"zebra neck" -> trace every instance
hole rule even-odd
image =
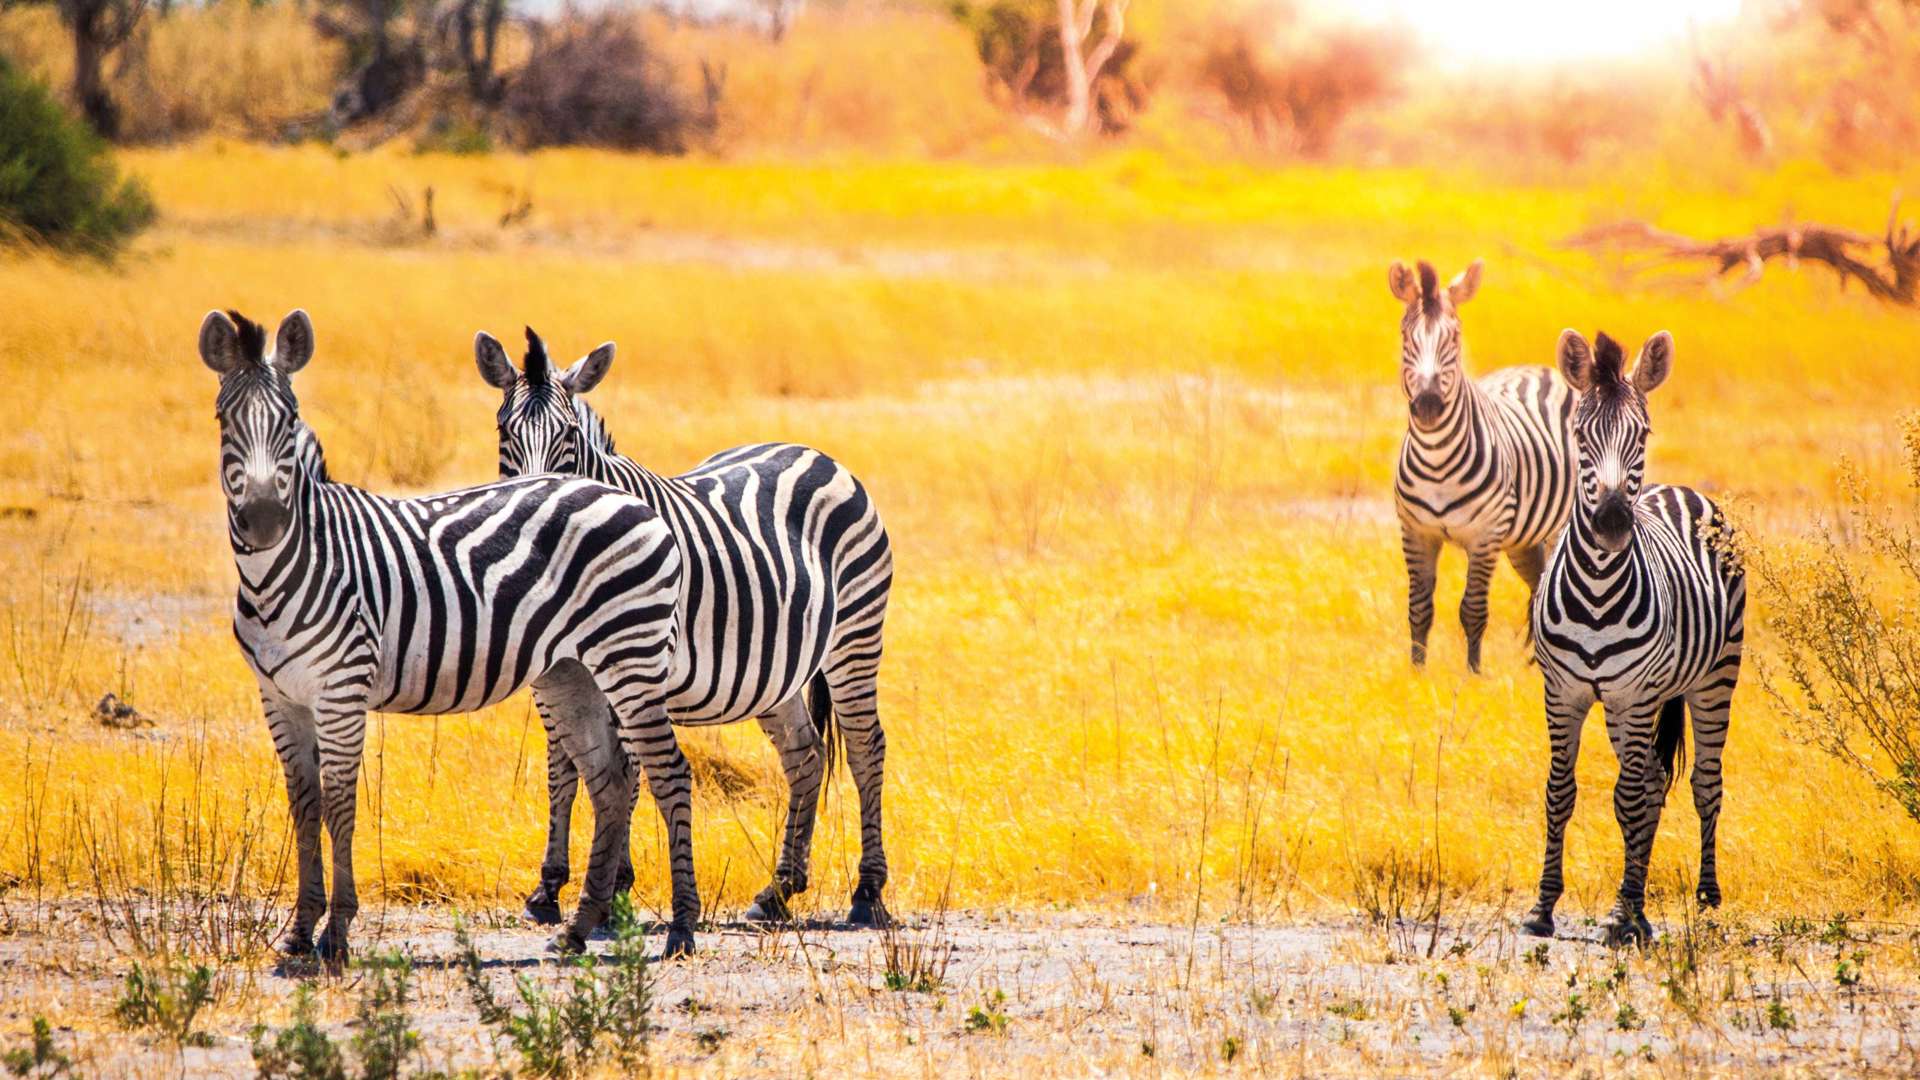
[[[661,499],[667,487],[665,480],[630,458],[615,451],[594,447],[584,451],[582,459],[585,466],[583,473],[593,479],[635,494],[657,509],[662,505]]]
[[[1409,420],[1405,442],[1407,453],[1423,465],[1437,467],[1459,458],[1463,447],[1485,441],[1486,435],[1480,390],[1464,377],[1458,384],[1459,390],[1448,403],[1439,423],[1430,429],[1422,430]]]
[[[1591,524],[1591,511],[1577,504],[1569,523],[1566,542],[1572,566],[1579,578],[1590,583],[1617,583],[1631,577],[1628,571],[1639,564],[1638,526],[1625,549],[1617,552],[1609,550],[1600,544]]]

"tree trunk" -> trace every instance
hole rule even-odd
[[[105,83],[103,68],[107,49],[100,40],[97,9],[82,10],[71,24],[74,43],[73,93],[77,104],[88,123],[102,137],[111,140],[117,136],[119,129],[118,110]]]
[[[1091,85],[1082,50],[1084,33],[1080,28],[1076,0],[1058,0],[1059,31],[1068,100],[1063,126],[1064,132],[1073,137],[1084,132],[1091,114]]]

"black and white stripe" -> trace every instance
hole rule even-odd
[[[1643,913],[1648,863],[1663,804],[1684,757],[1686,714],[1691,713],[1695,750],[1691,784],[1700,823],[1701,860],[1696,899],[1703,907],[1719,904],[1715,835],[1721,800],[1721,760],[1742,653],[1745,589],[1743,572],[1719,538],[1727,526],[1715,504],[1692,489],[1655,485],[1641,489],[1649,423],[1645,395],[1663,382],[1671,367],[1672,339],[1664,331],[1647,340],[1629,377],[1620,345],[1601,333],[1593,346],[1569,329],[1559,344],[1560,369],[1581,394],[1574,424],[1578,454],[1578,505],[1546,568],[1532,616],[1535,652],[1543,674],[1552,758],[1546,793],[1546,847],[1538,903],[1523,927],[1530,933],[1552,935],[1554,907],[1561,893],[1564,832],[1575,803],[1575,767],[1583,719],[1596,701],[1603,705],[1609,738],[1620,766],[1614,804],[1625,850],[1624,876],[1607,931],[1610,942],[1647,938],[1652,931]]]
[[[888,874],[880,824],[885,742],[877,711],[877,677],[893,567],[887,534],[864,487],[850,472],[817,450],[784,442],[743,446],[717,454],[683,475],[662,478],[617,452],[601,419],[583,398],[609,371],[615,346],[605,343],[565,371],[555,371],[538,336],[529,329],[524,371],[516,371],[499,342],[485,333],[476,336],[476,361],[485,380],[505,394],[498,414],[502,477],[547,471],[584,475],[638,495],[659,513],[681,546],[688,567],[680,605],[683,633],[667,683],[665,709],[674,724],[711,725],[756,718],[776,745],[790,788],[789,814],[774,875],[748,912],[749,918],[784,919],[789,897],[807,888],[815,812],[836,726],[858,791],[862,823],[862,856],[849,919],[868,924],[886,917],[881,895]],[[574,780],[567,758],[550,756],[551,829],[540,889],[531,902],[550,902],[566,876],[566,830]]]
[[[215,410],[221,426],[221,473],[239,582],[234,619],[236,639],[257,677],[272,738],[283,765],[297,837],[299,892],[285,949],[308,952],[323,908],[329,917],[317,947],[328,958],[343,956],[357,904],[352,855],[356,790],[369,711],[422,714],[476,710],[532,684],[553,709],[561,740],[584,771],[595,813],[594,849],[580,906],[560,943],[575,950],[608,913],[617,853],[625,851],[636,766],[642,766],[671,833],[674,920],[666,951],[688,951],[699,904],[692,870],[690,774],[671,727],[658,719],[676,636],[682,558],[668,528],[642,500],[582,478],[533,477],[415,499],[389,499],[329,481],[317,439],[301,419],[289,380],[313,355],[313,332],[305,312],[295,311],[282,322],[270,357],[263,329],[237,315],[208,314],[198,343],[204,362],[222,376]],[[320,834],[323,821],[332,844],[333,878],[330,900],[323,879]],[[606,716],[610,701],[625,754],[611,750]]]
[[[1409,422],[1396,469],[1395,496],[1409,581],[1409,618],[1412,662],[1425,663],[1438,557],[1444,543],[1459,545],[1468,555],[1467,581],[1459,612],[1466,637],[1468,667],[1478,672],[1490,580],[1501,552],[1532,590],[1537,584],[1547,549],[1566,523],[1572,502],[1572,454],[1568,422],[1574,395],[1545,367],[1506,368],[1473,382],[1464,372],[1458,307],[1476,292],[1481,265],[1477,260],[1442,290],[1431,264],[1418,263],[1418,276],[1398,262],[1390,270],[1390,289],[1407,305],[1402,324],[1401,380],[1409,405]]]

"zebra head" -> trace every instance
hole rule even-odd
[[[286,316],[276,332],[273,354],[267,354],[265,329],[236,312],[215,311],[206,314],[199,333],[199,351],[204,363],[221,377],[215,412],[221,428],[221,480],[229,511],[230,536],[237,550],[257,551],[275,546],[286,535],[295,514],[297,485],[307,477],[319,449],[300,417],[289,377],[307,364],[314,350],[313,326],[306,312],[297,309]]]
[[[476,363],[485,382],[505,392],[498,416],[500,444],[500,476],[506,478],[545,472],[582,473],[583,423],[574,399],[595,387],[608,372],[615,352],[613,342],[604,343],[564,371],[555,372],[540,337],[530,327],[525,330],[528,346],[522,370],[516,371],[500,342],[483,331],[475,337]]]
[[[1623,348],[1605,333],[1598,334],[1592,347],[1577,331],[1566,329],[1559,339],[1557,362],[1568,383],[1580,394],[1572,425],[1576,444],[1580,507],[1577,515],[1604,550],[1618,554],[1631,543],[1635,518],[1634,507],[1642,486],[1647,438],[1650,428],[1645,396],[1664,381],[1670,371],[1673,346],[1671,334],[1662,330],[1646,340],[1630,375],[1626,370]]]
[[[1476,293],[1483,264],[1477,259],[1441,290],[1433,265],[1421,260],[1417,265],[1417,274],[1398,261],[1390,267],[1389,282],[1393,295],[1407,305],[1402,324],[1401,382],[1409,403],[1411,423],[1424,431],[1436,428],[1458,398],[1465,376],[1461,356],[1461,328],[1457,308]]]

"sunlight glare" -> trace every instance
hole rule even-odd
[[[1515,65],[1622,58],[1683,41],[1690,25],[1704,28],[1737,16],[1742,0],[1615,0],[1611,3],[1528,2],[1524,0],[1458,0],[1441,6],[1425,0],[1344,0],[1328,7],[1361,21],[1403,25],[1436,63],[1449,67],[1490,62]]]

